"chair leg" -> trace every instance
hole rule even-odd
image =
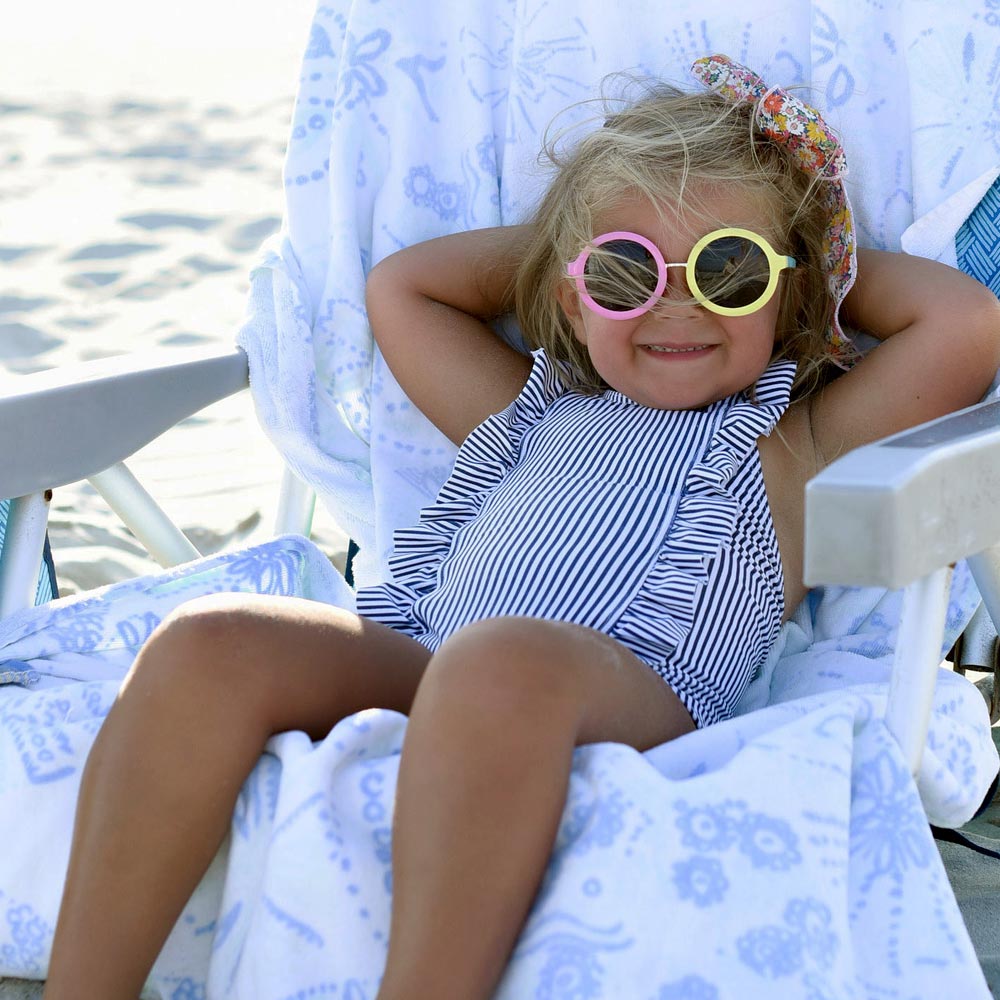
[[[124,464],[120,463],[87,478],[111,508],[161,566],[172,567],[200,558],[200,553],[185,535],[177,528]]]
[[[16,612],[34,605],[44,547],[50,494],[40,492],[11,500],[2,553],[0,553],[0,620]]]
[[[990,714],[991,725],[996,725],[1000,720],[1000,643],[995,642],[993,653],[993,671],[984,678],[976,682],[976,686],[981,692],[986,700]]]
[[[946,567],[935,571],[909,585],[904,592],[903,606],[886,711],[886,725],[899,744],[910,771],[915,776],[919,768],[929,721],[941,652],[940,648],[947,611],[951,569]]]
[[[309,537],[313,520],[316,498],[315,492],[297,477],[288,466],[284,467],[278,509],[275,520],[275,535],[292,533]]]
[[[968,671],[987,675],[973,682],[982,694],[989,708],[991,725],[1000,721],[1000,639],[984,602],[978,608],[964,631],[958,638],[950,656],[956,673],[966,676]]]
[[[996,629],[1000,630],[1000,545],[999,544],[967,558],[969,567],[983,600],[986,609]]]

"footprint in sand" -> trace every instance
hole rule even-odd
[[[239,269],[236,264],[226,261],[214,260],[203,255],[194,255],[183,259],[182,263],[202,275],[209,275]]]
[[[0,323],[0,361],[12,361],[20,359],[34,358],[53,348],[60,346],[64,341],[51,336],[36,328],[22,323]]]
[[[0,263],[13,263],[46,251],[52,248],[44,246],[25,246],[21,247],[5,246],[0,246]]]
[[[221,220],[217,218],[173,213],[147,213],[140,215],[121,217],[121,222],[149,231],[172,228],[185,229],[198,232],[202,232],[218,225]]]
[[[278,231],[281,224],[281,218],[276,216],[267,216],[234,228],[226,238],[225,243],[229,249],[239,252],[253,251],[260,247],[264,240]]]
[[[191,276],[179,269],[162,269],[156,273],[152,280],[146,281],[127,287],[117,294],[117,298],[133,301],[150,301],[158,299],[175,290],[188,288],[194,283]]]
[[[94,315],[66,315],[55,320],[56,325],[69,330],[90,330],[98,328],[108,321],[114,318],[114,314]],[[83,361],[91,358],[82,358]]]
[[[160,298],[173,290],[188,288],[204,278],[209,278],[213,275],[240,269],[232,262],[213,260],[203,255],[194,255],[185,258],[175,266],[160,269],[146,280],[128,286],[116,294],[118,298],[130,300],[148,301]]]
[[[182,347],[201,346],[212,342],[212,338],[206,335],[192,332],[178,332],[159,341],[157,346],[172,347]]]
[[[122,241],[110,243],[98,243],[82,248],[63,260],[69,262],[91,260],[116,260],[162,249],[162,245]]]
[[[116,294],[120,299],[147,301],[157,299],[174,290],[189,288],[204,277],[214,274],[236,269],[234,265],[211,261],[206,258],[197,257],[187,258],[173,267],[160,269],[149,279],[129,286]]]
[[[81,272],[65,279],[64,283],[71,287],[81,289],[89,289],[105,287],[121,278],[124,272],[119,271],[115,272]]]
[[[26,298],[16,295],[2,295],[0,299],[0,313],[29,312],[58,303],[58,299],[44,297],[34,298]]]

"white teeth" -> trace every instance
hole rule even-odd
[[[685,353],[697,351],[705,349],[708,345],[700,345],[692,347],[680,348],[675,348],[652,345],[643,345],[649,350],[664,353]]]

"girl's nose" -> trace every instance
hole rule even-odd
[[[679,307],[700,308],[699,304],[692,295],[688,286],[686,276],[686,265],[667,263],[667,282],[659,302],[652,308],[657,309],[665,306],[674,311]]]

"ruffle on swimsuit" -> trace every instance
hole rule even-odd
[[[440,569],[450,551],[457,532],[478,515],[488,497],[516,464],[523,436],[540,418],[549,403],[570,390],[556,366],[539,350],[526,383],[518,397],[504,410],[489,417],[471,432],[461,445],[450,475],[441,488],[435,503],[421,510],[418,525],[394,531],[392,554],[388,560],[392,581],[359,590],[357,597],[358,612],[405,633],[436,649],[446,636],[433,643],[431,630],[414,619],[413,608],[419,598],[433,593],[437,588]]]
[[[757,405],[744,399],[729,407],[702,460],[691,467],[669,532],[645,581],[612,634],[633,646],[642,641],[650,642],[650,655],[641,657],[658,669],[663,657],[654,660],[653,651],[662,645],[662,633],[668,632],[672,640],[671,652],[690,632],[703,588],[709,578],[709,570],[723,550],[732,546],[743,504],[729,488],[737,472],[742,468],[758,437],[768,435],[787,406],[788,394],[782,374],[771,372],[759,386]],[[777,574],[774,590],[783,594],[783,577],[779,561],[766,569]],[[661,618],[664,609],[669,612],[669,621]]]
[[[687,656],[682,676],[671,668],[672,655],[707,613],[718,617],[717,629],[726,632],[741,615],[726,607],[714,608],[709,585],[720,555],[736,547],[751,556],[738,561],[747,578],[740,592],[752,607],[750,634],[736,633],[727,672],[743,676],[740,691],[776,635],[783,612],[781,567],[757,461],[756,438],[768,434],[787,407],[795,368],[792,362],[773,363],[757,382],[753,403],[742,392],[695,411],[653,410],[611,389],[597,397],[576,393],[562,368],[539,350],[524,388],[513,404],[476,427],[461,446],[452,473],[433,504],[422,511],[418,525],[396,531],[390,566],[393,581],[358,591],[358,612],[406,633],[434,649],[465,623],[501,614],[519,614],[573,621],[603,631],[622,642],[671,683],[701,725],[727,713],[730,699],[712,707]],[[557,495],[563,508],[550,518],[542,501],[552,482],[565,484]],[[733,482],[750,461],[755,471],[734,493]],[[766,524],[745,524],[748,509],[762,509]],[[491,538],[474,536],[481,521],[499,526]],[[622,467],[629,471],[624,483],[607,477]],[[476,546],[487,552],[474,573]],[[565,499],[578,504],[567,517]],[[608,531],[608,524],[622,524],[624,530]],[[706,691],[718,684],[704,677]]]

